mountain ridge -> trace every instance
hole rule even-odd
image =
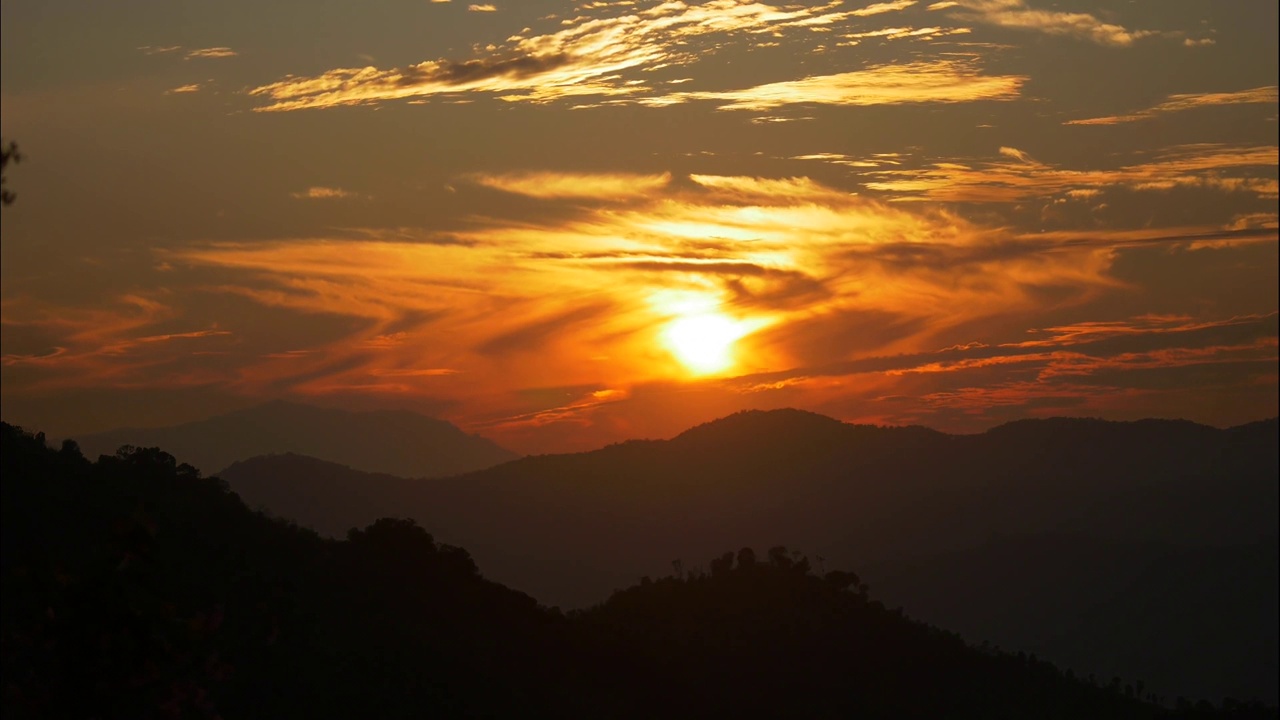
[[[478,435],[467,433],[447,421],[404,410],[351,411],[313,406],[280,399],[204,419],[161,428],[124,428],[79,436],[75,439],[89,456],[114,453],[120,446],[160,447],[209,474],[215,474],[237,461],[272,452],[295,452],[369,471],[408,476],[443,476],[473,471],[514,459],[520,456]]]
[[[883,578],[889,600],[932,610],[950,626],[976,633],[991,624],[952,606],[924,603],[930,596],[965,591],[965,578],[947,573],[950,552],[980,548],[991,536],[1054,535],[1090,538],[1078,548],[1046,545],[1044,560],[1082,569],[1101,555],[1087,546],[1114,547],[1125,561],[1074,588],[1019,553],[1017,540],[959,559],[989,580],[1033,569],[1040,577],[1025,617],[1054,619],[1042,633],[1030,619],[1021,624],[1028,646],[1044,641],[1085,666],[1107,666],[1105,623],[1200,617],[1190,605],[1199,594],[1146,597],[1149,613],[1123,603],[1107,610],[1103,600],[1155,564],[1165,576],[1220,589],[1222,606],[1236,609],[1265,628],[1270,622],[1215,569],[1192,560],[1200,548],[1222,547],[1226,565],[1240,564],[1243,578],[1277,578],[1277,564],[1249,549],[1260,539],[1277,535],[1277,441],[1274,419],[1224,430],[1185,422],[1115,422],[1081,419],[1016,423],[976,435],[949,435],[924,428],[851,425],[801,410],[740,413],[664,440],[633,441],[577,454],[531,456],[453,478],[387,479],[317,465],[306,471],[291,469],[289,460],[247,462],[222,476],[247,500],[335,536],[387,514],[413,517],[449,542],[467,547],[495,579],[554,604],[577,608],[641,575],[656,575],[681,558],[709,557],[723,547],[787,545],[837,566],[863,567],[873,587]],[[1161,676],[1161,659],[1136,631],[1125,634],[1122,651],[1138,659],[1134,667],[1158,687],[1190,686],[1193,679]],[[1201,651],[1203,676],[1223,678],[1213,667],[1231,667],[1239,658]],[[1276,667],[1272,643],[1245,653],[1255,667]],[[1143,549],[1153,543],[1188,548],[1165,562],[1163,552]],[[1251,691],[1274,700],[1275,682],[1256,681]],[[908,574],[890,571],[916,558],[923,564]],[[326,510],[323,517],[299,505],[302,497]],[[1077,632],[1076,618],[1092,611],[1096,619]],[[1152,625],[1176,636],[1179,626]],[[1056,597],[1077,598],[1064,606]]]
[[[815,568],[808,559],[777,545],[758,555],[748,547],[714,556],[707,571],[696,568],[635,580],[585,610],[565,614],[484,576],[466,549],[440,542],[414,521],[383,518],[336,541],[250,510],[227,486],[154,448],[135,448],[90,462],[72,444],[55,451],[39,436],[5,424],[0,426],[3,505],[0,548],[6,717],[391,717],[830,718],[1114,718],[1118,720],[1276,718],[1275,710],[1256,703],[1187,701],[1183,692],[1165,695],[1128,671],[1111,679],[1073,674],[1034,656],[980,646],[875,600],[856,572]]]

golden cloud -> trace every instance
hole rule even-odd
[[[239,53],[228,47],[211,47],[207,48],[196,49],[188,51],[185,56],[186,59],[214,59],[234,57]]]
[[[1075,197],[1088,197],[1087,191],[1110,187],[1120,187],[1141,191],[1159,191],[1182,187],[1195,187],[1227,192],[1251,193],[1262,199],[1275,199],[1278,191],[1276,179],[1261,173],[1280,164],[1280,149],[1274,146],[1230,146],[1218,144],[1196,144],[1167,148],[1150,161],[1107,170],[1074,170],[1038,162],[1017,148],[1000,148],[1000,154],[1010,159],[970,165],[957,162],[941,162],[919,169],[873,169],[866,172],[876,179],[864,184],[870,189],[897,194],[901,199],[922,198],[951,202],[1017,202],[1030,198],[1075,193]]]
[[[578,198],[615,199],[626,199],[647,196],[665,187],[672,180],[669,173],[657,175],[642,175],[618,173],[584,174],[541,172],[525,173],[475,174],[468,177],[477,184],[515,194],[544,199]]]
[[[1026,78],[1019,76],[983,77],[968,62],[945,60],[873,67],[852,72],[763,85],[756,88],[702,93],[658,93],[643,79],[626,80],[625,72],[691,64],[702,57],[692,43],[703,40],[711,50],[734,34],[780,33],[790,29],[822,30],[856,16],[876,15],[905,8],[913,3],[897,0],[850,11],[838,11],[839,1],[808,7],[725,0],[715,0],[697,5],[669,1],[619,16],[582,16],[565,21],[561,30],[543,34],[519,34],[469,60],[430,60],[399,69],[339,68],[311,77],[292,76],[251,89],[248,94],[269,101],[258,111],[288,111],[482,92],[510,101],[545,102],[569,97],[598,96],[635,99],[653,106],[699,99],[730,100],[727,109],[760,109],[796,102],[861,105],[909,102],[950,102],[1012,98]],[[953,31],[928,28],[904,33],[931,36]]]
[[[719,109],[762,111],[793,104],[818,104],[860,106],[912,103],[953,103],[986,100],[1005,101],[1017,98],[1022,85],[1029,79],[1025,76],[1013,75],[993,76],[980,74],[972,62],[961,60],[938,60],[895,65],[882,65],[856,71],[767,84],[741,90],[716,92],[712,91],[675,93],[638,102],[652,104],[667,104],[697,99],[727,101]]]
[[[686,376],[662,343],[662,328],[684,314],[714,312],[744,327],[736,373],[807,363],[808,340],[792,342],[793,329],[842,312],[879,312],[902,318],[911,331],[845,351],[916,350],[945,328],[1026,307],[1038,287],[1078,287],[1082,298],[1116,283],[1105,275],[1111,261],[1108,248],[1065,244],[1052,255],[1001,230],[977,226],[946,213],[895,207],[846,193],[806,178],[768,178],[698,175],[676,184],[667,176],[542,174],[482,177],[483,185],[542,198],[592,203],[554,221],[488,219],[474,228],[450,233],[450,243],[321,239],[244,244],[221,243],[163,253],[165,261],[182,268],[215,267],[242,273],[243,281],[204,288],[206,292],[232,293],[271,307],[362,319],[364,328],[286,366],[270,360],[243,373],[254,382],[278,382],[289,376],[324,378],[297,383],[297,392],[344,392],[378,385],[399,393],[464,392],[455,377],[472,387],[534,387],[565,382],[615,388]],[[612,183],[631,195],[624,206],[594,190]],[[466,368],[461,376],[437,371],[442,368]]]
[[[966,20],[1002,27],[1039,32],[1044,34],[1071,37],[1109,46],[1127,47],[1137,40],[1159,34],[1152,31],[1134,31],[1117,24],[1105,22],[1089,13],[1039,10],[1028,7],[1024,0],[961,0],[953,3],[937,3],[929,9],[942,9],[948,7],[957,7],[963,10],[956,15]]]
[[[320,186],[313,186],[304,191],[291,193],[291,197],[298,199],[324,200],[329,199],[343,199],[347,198],[358,197],[358,195],[349,191],[339,188]]]
[[[117,306],[74,312],[6,299],[3,323],[39,329],[51,339],[45,351],[5,356],[9,369],[45,372],[48,383],[129,386],[212,383],[249,393],[286,391],[300,395],[381,393],[457,404],[462,423],[514,434],[611,414],[646,397],[637,388],[679,386],[691,378],[668,346],[671,326],[687,318],[713,318],[734,329],[732,367],[698,387],[718,388],[717,408],[848,397],[867,402],[916,382],[917,407],[986,409],[1063,391],[1063,379],[1121,370],[1246,362],[1274,356],[1274,347],[1255,337],[1275,315],[1206,320],[1174,315],[1052,325],[1023,340],[955,338],[956,329],[1018,322],[1051,291],[1056,309],[1084,305],[1125,286],[1110,273],[1118,248],[1150,242],[1187,245],[1175,231],[1114,232],[1021,234],[920,205],[882,203],[803,177],[532,173],[476,176],[456,186],[459,193],[480,193],[478,186],[539,198],[543,213],[483,217],[448,233],[408,235],[400,229],[367,230],[355,238],[324,237],[250,242],[218,242],[155,251],[176,272],[209,279],[191,293],[242,298],[281,314],[332,318],[340,329],[307,346],[233,353],[215,363],[195,362],[189,344],[202,342],[202,351],[235,351],[233,327],[175,328],[178,300],[131,296]],[[1147,347],[1108,347],[1107,342],[1225,332],[1247,328],[1255,336]],[[981,392],[945,387],[980,373],[1037,374],[1031,386],[986,381]],[[1006,148],[1001,157],[1037,173],[1047,169],[1020,149]],[[1213,353],[1175,352],[1169,347],[1217,347]],[[1200,155],[1179,150],[1182,163]]]
[[[1139,121],[1152,118],[1162,114],[1216,106],[1247,104],[1276,104],[1278,99],[1276,86],[1267,86],[1234,92],[1174,94],[1158,105],[1126,115],[1098,117],[1066,121],[1065,125],[1111,125]]]

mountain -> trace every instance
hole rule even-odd
[[[1039,647],[1085,672],[1101,671],[1123,657],[1161,689],[1192,686],[1200,678],[1213,678],[1204,693],[1252,695],[1275,701],[1276,651],[1275,613],[1259,614],[1256,587],[1280,576],[1274,557],[1256,549],[1277,536],[1277,421],[1224,430],[1177,421],[1112,422],[1060,419],[1014,422],[979,435],[953,436],[922,428],[855,426],[807,412],[746,412],[697,427],[667,441],[633,441],[582,454],[530,457],[460,477],[408,482],[282,456],[238,463],[221,475],[248,502],[334,535],[388,513],[415,518],[448,541],[466,546],[494,579],[553,604],[578,608],[643,574],[658,575],[680,559],[705,557],[737,545],[796,547],[831,567],[860,567],[874,588],[885,582],[887,600],[917,609],[926,621],[945,621],[976,642],[987,640],[1031,651]],[[1243,686],[1224,680],[1224,669],[1246,664],[1261,668]],[[1214,642],[1213,623],[1237,610],[1230,641]],[[1169,660],[1177,641],[1151,642],[1160,632],[1171,638],[1203,637],[1204,647],[1183,647]],[[1001,559],[996,536],[1036,539],[1011,541],[1025,557]],[[1149,571],[1162,592],[1141,594],[1138,578]],[[1241,582],[1217,571],[1239,567]],[[1054,564],[1071,569],[1052,583]],[[974,567],[972,579],[953,572],[959,567]],[[945,597],[972,599],[948,606]],[[1032,568],[1026,587],[1017,583]]]
[[[582,605],[638,573],[657,573],[677,558],[710,556],[726,545],[786,543],[842,564],[864,564],[927,556],[978,546],[997,534],[1072,534],[1119,542],[1158,542],[1193,546],[1249,543],[1277,534],[1280,497],[1276,420],[1226,430],[1172,421],[1109,422],[1065,419],[1015,422],[978,435],[948,435],[923,428],[856,426],[798,410],[741,413],[697,427],[666,441],[631,441],[580,454],[534,456],[460,476],[411,483],[285,456],[241,462],[220,474],[249,502],[336,536],[387,511],[414,518],[480,555],[495,576],[557,604]],[[327,521],[306,508],[316,507],[333,510]],[[572,568],[571,580],[552,579]]]
[[[483,577],[466,550],[441,543],[412,520],[382,519],[337,541],[251,511],[219,479],[207,479],[161,450],[142,448],[89,462],[70,444],[55,452],[37,437],[5,424],[0,426],[0,666],[6,684],[0,707],[5,718],[96,717],[105,719],[181,717],[592,718],[1007,718],[1151,720],[1158,718],[1277,718],[1274,709],[1224,702],[1220,708],[1179,699],[1175,710],[1161,704],[1138,680],[1083,681],[1037,658],[973,647],[951,633],[919,622],[874,600],[852,571],[815,572],[808,560],[777,546],[761,556],[746,548],[714,557],[709,572],[685,571],[633,584],[587,610],[566,615]]]
[[[1083,536],[1038,535],[995,537],[979,546],[940,555],[865,567],[863,573],[886,604],[909,607],[914,617],[1010,650],[1032,652],[1061,665],[1105,677],[1128,673],[1145,680],[1147,688],[1201,697],[1257,697],[1276,703],[1276,679],[1280,672],[1280,625],[1275,608],[1280,604],[1279,539],[1274,536],[1246,544],[1217,547],[1191,547],[1152,543],[1109,542]]]
[[[229,478],[238,478],[232,487],[250,507],[297,521],[327,537],[340,538],[351,528],[365,526],[382,517],[405,516],[404,508],[398,506],[399,500],[414,493],[414,486],[435,481],[426,479],[411,479],[383,473],[367,473],[348,466],[294,453],[283,453],[259,456],[231,464],[218,476],[230,483]]]
[[[89,457],[114,453],[120,446],[159,447],[208,473],[214,473],[237,461],[264,454],[295,452],[369,471],[416,477],[452,475],[482,469],[514,459],[519,456],[480,436],[467,434],[449,422],[406,411],[377,411],[359,412],[322,408],[279,400],[211,418],[164,428],[114,430],[75,438]]]

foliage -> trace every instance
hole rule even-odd
[[[10,142],[6,144],[0,140],[0,205],[6,206],[12,204],[17,195],[5,186],[8,179],[3,175],[10,163],[16,164],[21,161],[22,156],[18,151],[16,143]]]

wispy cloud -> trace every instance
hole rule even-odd
[[[1005,101],[1017,98],[1021,87],[1029,78],[1016,75],[982,75],[972,62],[960,60],[939,60],[896,65],[882,65],[856,71],[767,84],[741,90],[676,93],[639,101],[648,104],[668,104],[693,100],[729,101],[719,106],[723,110],[744,110],[763,111],[794,104],[818,104],[859,106],[913,103],[953,103],[986,100]]]
[[[147,55],[181,55],[185,60],[200,59],[218,59],[236,57],[239,53],[231,48],[225,46],[191,49],[187,49],[180,45],[160,46],[152,46],[148,45],[136,48]]]
[[[1109,46],[1126,47],[1143,38],[1159,34],[1153,31],[1131,30],[1120,25],[1104,21],[1090,13],[1032,9],[1024,0],[961,0],[954,3],[937,3],[930,9],[940,9],[944,7],[955,7],[960,9],[955,16],[968,21],[1059,36],[1070,37]]]
[[[1277,314],[1272,313],[1205,320],[1197,319],[1187,315],[1144,315],[1124,320],[1080,322],[1067,325],[1029,330],[1030,334],[1041,336],[1036,339],[1006,344],[1001,347],[1033,348],[1066,347],[1114,339],[1147,335],[1160,335],[1194,333],[1236,327],[1254,327],[1267,323],[1274,324]]]
[[[1247,104],[1276,104],[1278,100],[1277,86],[1267,86],[1234,92],[1172,94],[1162,103],[1130,114],[1089,118],[1066,121],[1065,125],[1109,125],[1146,120],[1162,114],[1216,106]]]
[[[320,186],[312,186],[303,191],[290,193],[291,197],[298,199],[320,200],[341,199],[345,199],[359,197],[359,195],[341,188]]]
[[[1108,275],[1116,245],[1129,240],[1023,237],[931,209],[890,206],[803,178],[695,175],[678,182],[667,176],[540,174],[472,177],[484,186],[568,204],[544,221],[477,218],[472,228],[452,231],[452,243],[318,239],[245,244],[224,243],[164,252],[164,260],[179,268],[216,267],[241,279],[205,289],[285,310],[360,319],[359,329],[317,353],[244,370],[244,376],[262,382],[301,377],[291,385],[297,392],[335,392],[376,385],[397,393],[436,393],[452,376],[425,369],[466,368],[466,380],[479,386],[530,387],[569,379],[613,388],[682,376],[683,370],[662,349],[662,327],[690,307],[714,310],[752,328],[741,340],[745,372],[753,367],[804,367],[832,352],[834,318],[877,314],[893,319],[894,333],[851,333],[860,352],[906,352],[936,343],[931,338],[979,318],[1023,311],[1042,288],[1072,289],[1083,299],[1119,284]],[[588,190],[593,176],[629,194],[624,200]]]
[[[908,27],[892,27],[846,34],[842,35],[843,41],[838,44],[844,46],[851,46],[860,44],[863,40],[872,39],[892,40],[907,39],[931,40],[953,35],[969,34],[972,30],[963,27],[947,28],[934,26],[920,28]]]
[[[208,48],[195,49],[188,51],[185,55],[185,59],[216,59],[234,57],[239,53],[228,47],[210,47]]]
[[[650,195],[668,185],[671,179],[670,174],[648,175],[625,174],[621,173],[598,174],[537,172],[524,173],[476,174],[468,178],[477,184],[515,194],[544,199],[561,198],[589,198],[622,200]]]
[[[400,230],[252,242],[217,242],[155,251],[174,273],[185,273],[200,296],[234,298],[286,319],[327,318],[336,331],[303,347],[293,342],[226,355],[218,364],[196,364],[188,346],[201,342],[203,351],[234,352],[238,338],[219,327],[183,325],[176,303],[138,296],[86,313],[5,300],[6,342],[14,327],[37,329],[49,340],[4,357],[10,372],[40,373],[42,386],[189,386],[213,383],[242,392],[289,392],[300,395],[368,394],[465,403],[467,417],[505,434],[569,424],[602,421],[652,396],[642,389],[687,381],[688,375],[664,344],[664,328],[691,312],[715,312],[744,328],[730,376],[695,386],[715,394],[699,407],[730,411],[737,405],[849,403],[866,416],[916,422],[954,412],[985,417],[1001,408],[1095,408],[1134,383],[1114,379],[1118,373],[1178,373],[1180,368],[1217,368],[1251,377],[1275,359],[1275,314],[1205,319],[1184,314],[1037,324],[1025,335],[968,334],[994,325],[1025,328],[1029,311],[1050,294],[1057,309],[1083,306],[1128,286],[1111,273],[1120,250],[1158,243],[1173,249],[1219,237],[1171,230],[1029,233],[974,221],[932,206],[880,202],[806,177],[540,172],[459,176],[455,191],[473,200],[492,189],[538,199],[507,215],[478,217],[429,241]],[[1008,146],[998,156],[1021,172],[1054,172],[1030,153]],[[520,392],[571,385],[578,388],[545,393],[526,405]]]
[[[916,4],[917,0],[890,0],[892,1],[874,3],[859,9],[852,11],[852,15],[860,17],[870,16],[903,10]]]
[[[559,31],[543,34],[524,31],[468,60],[430,60],[400,69],[340,68],[313,77],[290,77],[252,89],[249,94],[269,101],[259,111],[287,111],[476,92],[493,93],[505,100],[539,102],[578,96],[644,97],[653,94],[647,79],[627,80],[627,72],[691,64],[704,56],[695,47],[710,51],[737,34],[753,35],[824,29],[855,16],[858,11],[837,11],[838,2],[806,7],[728,0],[713,0],[699,5],[665,2],[618,16],[582,16],[567,20]],[[807,90],[815,93],[815,102],[834,102],[841,97],[849,104],[872,104],[907,95],[911,72],[926,71],[913,101],[923,101],[930,82],[951,102],[967,93],[952,86],[959,82],[970,86],[970,92],[981,94],[980,82],[958,63],[906,64],[894,78],[892,70],[869,70],[764,86],[738,99],[740,105],[776,106],[777,101],[750,100],[762,94],[784,94],[789,98]],[[987,81],[1004,89],[988,86],[985,93],[1005,96],[1013,79],[999,78]],[[907,7],[901,1],[871,6],[877,14]],[[864,92],[871,101],[860,103],[847,100],[856,92]],[[693,95],[666,95],[673,101],[685,101]],[[942,78],[949,69],[966,77]],[[735,99],[732,90],[717,99]]]
[[[176,387],[228,378],[217,370],[195,367],[192,343],[229,340],[233,333],[215,326],[197,330],[164,330],[178,321],[178,309],[156,298],[137,294],[114,297],[97,307],[75,308],[51,305],[26,297],[9,298],[4,302],[2,323],[9,338],[15,329],[37,329],[52,341],[49,347],[37,352],[7,352],[0,359],[7,371],[26,373],[28,390],[43,390],[90,385],[101,387]]]
[[[960,161],[941,162],[917,169],[876,169],[867,171],[875,179],[865,184],[870,189],[897,194],[904,199],[914,197],[953,202],[1018,202],[1024,199],[1062,194],[1090,198],[1090,191],[1113,187],[1139,191],[1162,191],[1178,188],[1202,188],[1223,192],[1249,193],[1263,199],[1276,198],[1278,190],[1272,169],[1280,163],[1277,146],[1242,147],[1213,144],[1197,144],[1168,148],[1152,160],[1112,169],[1071,169],[1034,161],[1027,153],[1014,148],[1001,148],[1000,154],[1010,159],[973,164]]]

